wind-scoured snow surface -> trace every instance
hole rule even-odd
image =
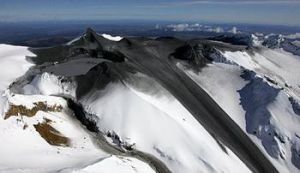
[[[268,156],[281,172],[299,172],[300,167],[299,152],[300,139],[299,136],[300,130],[299,126],[300,120],[299,111],[300,57],[291,54],[281,49],[271,49],[261,48],[263,49],[255,52],[241,51],[225,51],[220,55],[219,59],[223,59],[223,63],[214,63],[209,65],[197,73],[184,67],[182,64],[177,64],[183,70],[212,96],[240,127],[244,129],[249,136],[265,153]]]
[[[2,44],[0,44],[0,59],[1,63],[0,66],[1,70],[0,79],[1,77],[0,86],[0,90],[4,90],[17,78],[23,76],[23,75],[33,64],[26,61],[26,56],[34,56],[34,54],[29,51],[27,47],[18,46],[14,46]]]
[[[86,34],[58,47],[38,49],[5,45],[0,45],[0,66],[3,71],[0,75],[1,109],[0,126],[0,172],[68,172],[79,173],[112,172],[129,173],[133,172],[150,173],[156,172],[163,173],[191,173],[256,172],[263,173],[268,172],[300,173],[300,58],[281,49],[269,49],[258,43],[256,48],[248,48],[204,40],[183,41],[173,38],[160,38],[156,39],[138,38],[129,39],[107,35],[98,35],[90,29]],[[50,137],[50,141],[37,127],[45,123],[54,128],[49,131],[63,139],[57,141]],[[76,108],[70,105],[70,100],[77,104]]]
[[[1,45],[0,48],[1,84],[1,103],[0,108],[1,112],[0,123],[0,172],[7,173],[24,173],[63,172],[90,173],[102,171],[107,172],[131,173],[138,172],[153,173],[154,171],[146,164],[136,159],[118,156],[114,156],[101,150],[95,143],[89,132],[72,116],[73,112],[69,109],[65,100],[59,97],[49,96],[51,94],[66,93],[72,95],[72,87],[68,85],[62,85],[55,76],[47,73],[40,76],[38,74],[32,82],[24,87],[24,94],[14,94],[9,91],[9,85],[23,75],[33,64],[26,61],[26,56],[36,56],[25,47],[5,45]],[[10,105],[22,105],[29,109],[33,108],[37,102],[43,102],[49,105],[58,105],[62,106],[62,111],[58,112],[50,112],[38,111],[35,116],[31,117],[20,115],[14,116],[4,119],[5,113]],[[51,145],[44,140],[34,127],[39,123],[43,123],[46,121],[51,121],[51,126],[70,140],[70,147],[56,146]]]
[[[239,171],[246,172],[250,172],[246,166],[229,150],[226,154],[219,145],[180,103],[166,91],[162,87],[156,86],[160,90],[155,90],[150,93],[145,93],[130,85],[124,85],[117,83],[108,86],[98,94],[93,92],[82,100],[83,104],[89,112],[98,116],[100,120],[98,124],[102,131],[113,131],[117,133],[123,141],[131,144],[135,143],[135,147],[140,150],[145,151],[152,154],[164,162],[174,172],[197,172],[201,170],[205,172],[235,172]],[[144,80],[151,80],[146,77],[138,77],[142,84]],[[152,85],[158,85],[152,80]],[[117,108],[116,110],[117,105],[123,105]]]
[[[27,47],[15,46],[0,44],[0,62],[1,60],[0,67],[1,71],[0,76],[0,101],[1,105],[4,105],[5,101],[5,97],[3,97],[5,91],[11,83],[19,77],[23,76],[24,74],[33,64],[26,61],[26,56],[33,56],[34,54],[29,51]],[[0,106],[0,113],[3,114],[3,106]]]

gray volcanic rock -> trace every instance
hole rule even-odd
[[[52,72],[60,66],[55,66],[56,63],[61,64],[77,59],[93,58],[102,60],[99,64],[92,66],[86,66],[87,73],[70,75],[67,76],[78,83],[76,91],[78,100],[82,97],[86,96],[89,92],[101,90],[110,83],[116,81],[125,82],[129,80],[129,74],[138,73],[146,74],[152,78],[161,85],[173,95],[215,139],[223,147],[227,147],[231,150],[254,172],[261,173],[270,172],[274,173],[279,172],[269,160],[243,131],[223,110],[208,94],[175,65],[179,61],[183,61],[196,69],[203,68],[212,61],[211,55],[214,53],[214,49],[240,49],[240,47],[227,44],[216,44],[210,41],[194,40],[188,42],[174,38],[149,39],[147,38],[125,38],[120,41],[111,41],[97,34],[93,30],[88,29],[84,36],[70,44],[50,48],[36,49],[31,49],[38,56],[29,58],[40,67],[45,72]],[[69,66],[64,64],[67,71]],[[49,70],[48,65],[54,66]]]

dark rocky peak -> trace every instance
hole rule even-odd
[[[284,40],[281,35],[271,35],[267,36],[264,40],[262,44],[263,45],[269,48],[279,48],[281,44],[281,42],[285,41]]]
[[[212,49],[209,45],[197,44],[190,44],[186,43],[186,44],[180,47],[176,48],[174,53],[171,54],[171,57],[173,57],[177,59],[188,61],[190,63],[199,67],[205,66],[211,60],[210,55],[210,51],[211,53]]]
[[[86,40],[92,42],[93,44],[96,40],[95,35],[97,35],[97,34],[93,29],[89,28],[87,28],[85,35],[84,35]]]

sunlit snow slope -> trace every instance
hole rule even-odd
[[[23,90],[24,94],[17,94],[10,92],[9,85],[26,73],[26,72],[33,64],[26,61],[26,56],[35,56],[26,47],[22,47],[5,45],[0,45],[0,62],[1,69],[0,80],[1,86],[0,90],[1,94],[1,99],[0,136],[0,172],[9,172],[14,173],[23,172],[30,173],[34,172],[38,173],[45,172],[90,172],[109,171],[125,173],[144,172],[154,172],[148,165],[136,159],[122,156],[115,156],[101,150],[92,137],[91,133],[86,130],[73,116],[73,111],[69,109],[66,101],[62,98],[53,96],[49,96],[49,93],[64,91],[57,81],[43,75],[43,84],[39,83],[39,78],[37,75],[37,82],[33,81],[36,90],[32,90],[33,86],[26,85]],[[45,110],[45,105],[56,108],[52,110]],[[38,109],[33,116],[36,106]],[[43,103],[41,107],[37,103]],[[31,95],[22,95],[29,93]],[[54,135],[49,134],[53,132]]]
[[[274,173],[278,172],[295,173],[300,172],[300,57],[288,53],[281,49],[271,49],[258,45],[254,47],[235,46],[214,41],[204,40],[181,40],[174,38],[159,38],[155,39],[114,37],[106,34],[99,35],[89,28],[85,34],[64,45],[48,48],[32,48],[4,45],[0,45],[0,66],[3,70],[0,76],[0,114],[0,172],[63,172],[86,173],[102,172],[179,173],[230,173],[241,172]]]
[[[299,100],[300,82],[300,57],[291,54],[279,49],[271,50],[262,47],[253,51],[221,51],[217,61],[204,68],[199,72],[195,72],[187,68],[182,64],[177,65],[184,71],[213,97],[231,117],[249,136],[259,146],[278,168],[282,172],[299,172],[299,144],[300,140],[299,136],[300,132]],[[222,58],[222,63],[219,62]]]

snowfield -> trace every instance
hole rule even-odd
[[[1,119],[0,122],[0,141],[2,141],[0,149],[0,172],[9,172],[13,173],[20,172],[35,172],[39,173],[46,172],[86,172],[105,171],[112,170],[116,172],[133,173],[137,171],[142,172],[150,173],[154,172],[148,165],[134,158],[122,157],[113,156],[101,150],[94,140],[92,136],[80,123],[80,122],[74,119],[72,111],[68,109],[66,101],[60,97],[39,95],[25,95],[13,94],[8,96],[8,101],[10,105],[23,105],[30,109],[34,107],[34,103],[39,102],[44,102],[50,105],[59,105],[63,107],[62,112],[47,112],[39,111],[34,117],[18,116],[12,116],[5,120]],[[54,128],[70,140],[70,146],[66,147],[49,145],[41,136],[33,126],[46,121],[51,121],[51,126]],[[38,160],[40,164],[36,164],[35,160]]]
[[[79,121],[74,119],[73,112],[69,109],[65,100],[59,97],[48,96],[52,94],[64,94],[74,96],[74,90],[75,86],[68,84],[62,84],[56,76],[46,73],[36,77],[31,83],[24,86],[23,91],[26,95],[10,93],[9,89],[9,85],[19,77],[23,76],[29,68],[33,65],[26,60],[26,56],[35,56],[25,47],[4,45],[0,45],[0,66],[2,70],[0,77],[0,114],[0,173],[26,173],[61,172],[89,172],[110,171],[124,173],[132,173],[137,172],[153,173],[154,171],[146,164],[134,158],[113,156],[101,150],[92,137],[92,135],[81,125]],[[56,112],[49,112],[39,111],[32,117],[20,114],[4,119],[5,115],[11,105],[17,106],[21,105],[29,110],[34,108],[37,102],[43,102],[49,106],[57,105],[62,106],[62,111]],[[62,135],[70,140],[69,147],[50,145],[39,133],[35,127],[37,125],[48,121],[50,125]]]
[[[299,141],[300,127],[299,129],[300,117],[295,111],[289,99],[292,97],[299,103],[300,65],[300,61],[299,57],[278,49],[277,50],[265,49],[259,52],[251,53],[238,51],[233,53],[228,51],[223,53],[224,63],[214,63],[210,64],[204,68],[198,73],[187,68],[184,64],[178,63],[177,66],[181,69],[200,86],[206,90],[215,100],[264,152],[274,164],[280,172],[291,172],[295,173],[299,172]],[[254,76],[250,76],[253,71]]]
[[[230,150],[226,148],[227,154],[222,150],[224,150],[177,100],[167,91],[152,79],[142,74],[136,74],[133,78],[138,78],[140,82],[128,83],[126,85],[119,83],[110,83],[104,90],[98,91],[92,91],[86,96],[79,100],[83,105],[86,111],[93,115],[96,115],[95,120],[99,128],[103,132],[115,132],[125,144],[133,144],[136,149],[152,154],[164,162],[174,172],[198,172],[198,170],[203,170],[207,172],[233,172],[241,170],[244,172],[251,172]],[[50,95],[64,94],[63,90],[51,89],[44,87],[39,87],[39,93],[46,93]],[[50,78],[40,78],[41,83],[53,81],[49,83],[56,83],[57,79],[54,75]],[[96,164],[82,169],[92,171],[102,164]],[[153,88],[149,90],[148,89],[151,82]],[[56,85],[64,89],[64,85]],[[33,81],[30,85],[34,85]],[[169,145],[175,143],[177,145]]]
[[[246,166],[227,148],[227,155],[214,139],[174,97],[169,94],[166,90],[160,91],[149,91],[151,94],[142,92],[137,88],[129,84],[125,86],[119,83],[111,83],[104,90],[98,91],[92,91],[91,94],[81,100],[87,111],[98,116],[98,127],[103,131],[113,131],[119,135],[121,139],[131,144],[135,144],[135,148],[152,154],[164,162],[170,168],[172,172],[199,172],[199,170],[206,172],[235,172],[239,171],[246,172],[250,172]],[[153,81],[146,76],[139,78],[142,83],[148,80]],[[157,88],[164,89],[156,83],[152,83],[154,89]],[[152,94],[163,92],[163,94]],[[136,84],[135,85],[140,86],[143,84]],[[114,108],[118,105],[118,109]]]
[[[107,39],[113,41],[119,41],[123,39],[122,37],[118,36],[114,36],[107,34],[102,34],[100,35]]]
[[[107,154],[97,149],[94,145],[87,132],[81,127],[79,123],[74,121],[71,117],[72,112],[66,108],[66,102],[60,98],[45,96],[33,96],[15,95],[9,97],[9,104],[17,104],[21,102],[29,108],[32,107],[34,102],[39,101],[45,101],[49,104],[58,104],[64,106],[64,111],[55,113],[53,112],[45,112],[39,111],[34,117],[18,116],[13,116],[0,121],[0,136],[1,144],[0,151],[1,155],[0,159],[1,165],[0,171],[7,172],[46,172],[57,171],[69,167],[74,167],[85,163],[86,164],[100,157],[106,157]],[[46,120],[44,119],[48,119],[52,121],[51,125],[62,134],[71,140],[71,147],[58,147],[49,145],[39,134],[33,126]]]
[[[145,173],[156,173],[149,166],[142,162],[136,159],[130,158],[117,157],[115,156],[109,156],[111,157],[104,158],[104,159],[93,164],[87,166],[79,170],[74,170],[69,172],[74,173],[99,173],[99,169],[100,170],[104,172],[108,172],[127,173],[134,173],[138,172]]]
[[[0,67],[1,71],[0,76],[0,89],[1,91],[6,90],[11,83],[19,77],[23,76],[24,74],[33,64],[27,61],[26,60],[26,56],[36,56],[28,50],[28,47],[16,46],[7,45],[3,44],[0,44]]]
[[[300,57],[287,52],[281,49],[276,49],[274,50],[263,48],[260,51],[251,53],[238,51],[239,52],[223,52],[223,56],[227,59],[238,64],[240,66],[246,69],[254,71],[260,76],[262,77],[266,76],[274,80],[274,82],[279,84],[280,87],[290,86],[286,89],[292,91],[288,93],[296,97],[300,100],[300,75],[299,71],[300,67]]]
[[[241,69],[236,66],[222,63],[210,64],[201,71],[201,73],[197,74],[193,71],[188,69],[184,66],[178,62],[177,66],[186,72],[195,82],[206,90],[214,99],[231,117],[242,129],[245,129],[246,125],[245,119],[244,114],[245,116],[245,112],[240,105],[240,96],[237,91],[243,88],[248,82],[240,78],[241,73]]]
[[[86,39],[87,43],[77,51],[76,58],[68,57],[62,62],[48,62],[36,67],[25,58],[37,56],[24,47],[0,44],[0,125],[0,173],[90,173],[107,172],[130,173],[154,173],[156,168],[151,159],[145,159],[145,155],[153,157],[168,168],[161,172],[183,173],[219,173],[252,172],[238,156],[218,140],[218,136],[211,135],[187,109],[188,102],[181,102],[166,89],[163,82],[145,74],[133,68],[138,67],[129,63],[108,61],[98,52],[96,43],[90,44]],[[162,63],[175,63],[173,71],[161,71],[166,73],[173,72],[182,75],[178,79],[186,79],[194,81],[191,90],[200,87],[204,89],[241,129],[239,134],[246,134],[281,173],[299,173],[300,165],[300,57],[287,52],[282,49],[270,49],[263,47],[258,38],[254,38],[258,47],[242,51],[217,51],[212,60],[199,70],[190,64],[189,60],[173,59],[164,60],[157,58],[158,64],[165,68]],[[101,34],[104,38],[118,43],[123,37]],[[64,45],[69,48],[83,37],[79,37]],[[79,111],[70,105],[70,100],[77,104]],[[119,54],[107,51],[109,56],[118,56]],[[95,59],[88,53],[98,54]],[[97,128],[93,132],[90,128]],[[131,60],[124,58],[126,62]],[[51,57],[45,58],[50,61]]]
[[[76,84],[71,82],[65,81],[67,82],[62,82],[58,77],[52,74],[45,72],[40,75],[36,75],[32,81],[28,84],[23,87],[23,90],[24,94],[33,95],[64,95],[69,96],[75,98],[76,96]]]
[[[11,83],[13,82],[19,77],[23,76],[26,72],[33,64],[27,61],[26,60],[26,56],[36,56],[28,50],[28,47],[16,46],[7,45],[3,44],[0,44],[0,67],[1,71],[0,76],[0,113],[2,116],[5,107],[5,103],[7,98],[5,96],[5,92],[8,88]]]

